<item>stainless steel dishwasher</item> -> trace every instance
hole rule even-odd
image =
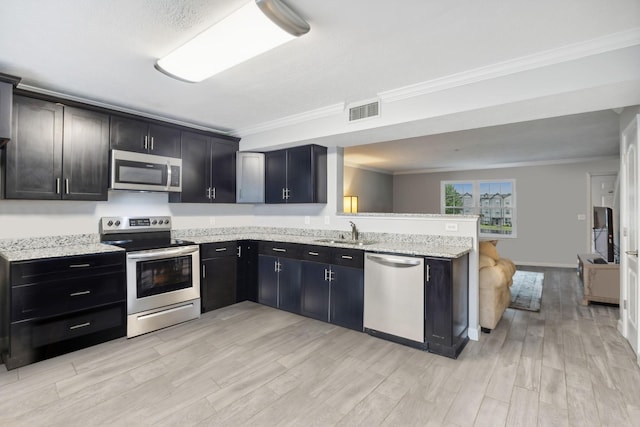
[[[369,334],[396,341],[408,340],[419,343],[424,343],[424,259],[420,257],[399,256],[388,254],[366,253],[365,260],[364,315],[364,328]]]

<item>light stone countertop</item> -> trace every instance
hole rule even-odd
[[[414,235],[387,233],[360,233],[360,239],[368,244],[360,244],[320,241],[334,239],[350,239],[350,233],[337,230],[320,230],[256,227],[231,227],[218,229],[205,228],[201,229],[173,230],[172,236],[200,244],[240,240],[252,240],[293,243],[356,249],[372,252],[393,253],[401,255],[430,256],[449,258],[457,258],[472,251],[472,239],[468,237],[458,237],[431,235]],[[15,261],[116,252],[124,250],[118,247],[100,243],[99,234],[86,234],[85,235],[59,236],[0,240],[0,256],[9,261]]]

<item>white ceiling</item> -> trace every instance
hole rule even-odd
[[[311,25],[311,33],[196,85],[171,79],[153,68],[154,61],[244,4],[246,0],[129,0],[85,1],[3,0],[0,15],[0,71],[22,77],[22,87],[55,93],[238,135],[254,147],[272,135],[286,135],[286,142],[314,142],[346,146],[346,161],[389,171],[481,167],[532,160],[539,161],[617,155],[618,117],[611,109],[640,103],[640,73],[635,73],[638,63],[632,56],[640,45],[640,1],[618,0],[614,3],[597,0],[482,1],[404,0],[397,2],[378,0],[286,0]],[[515,101],[519,108],[499,109],[467,104],[478,99],[455,97],[457,110],[444,109],[411,120],[379,123],[373,121],[345,131],[336,128],[310,132],[312,122],[320,129],[322,115],[361,100],[369,100],[410,87],[455,81],[461,91],[474,87],[461,77],[490,71],[494,93],[503,95],[513,75],[525,80],[530,69],[550,83]],[[584,74],[567,77],[565,63],[579,71],[580,61],[589,61]],[[581,90],[555,88],[553,83],[570,77]],[[518,63],[520,68],[505,73],[506,65]],[[619,71],[633,66],[632,78]],[[512,94],[528,89],[522,83]],[[427,120],[430,126],[417,126]]]

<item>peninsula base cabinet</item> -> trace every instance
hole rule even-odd
[[[120,337],[126,336],[126,285],[124,253],[109,253],[12,262],[4,261],[0,262],[2,273],[0,284],[2,306],[6,313],[1,319],[2,359],[8,370]]]
[[[425,257],[425,341],[428,351],[456,359],[468,341],[468,254],[454,259]]]

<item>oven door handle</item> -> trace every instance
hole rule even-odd
[[[155,259],[166,258],[176,256],[186,255],[194,253],[198,251],[200,247],[193,245],[189,246],[174,248],[157,249],[144,251],[134,252],[127,253],[127,258],[134,260]]]

